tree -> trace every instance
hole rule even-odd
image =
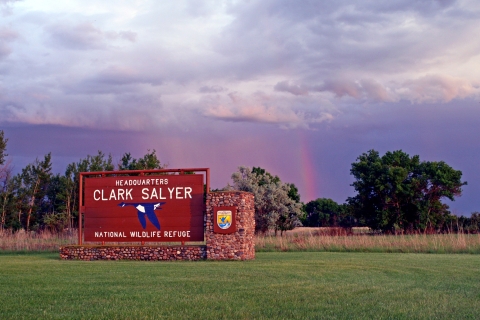
[[[74,224],[74,220],[78,217],[79,197],[79,172],[113,171],[115,166],[111,155],[106,155],[100,151],[94,155],[89,155],[85,158],[68,165],[63,175],[51,173],[51,153],[47,154],[42,161],[36,160],[22,169],[21,173],[13,176],[11,168],[6,160],[6,144],[8,140],[4,136],[3,131],[0,130],[0,228],[9,228],[16,230],[23,228],[30,230],[39,227],[47,226],[58,231],[63,230],[66,226],[70,229]],[[154,169],[163,168],[154,150],[138,159],[133,158],[129,152],[125,154],[119,167],[123,170]]]
[[[312,227],[337,227],[337,222],[341,214],[341,206],[331,199],[323,198],[319,198],[309,202],[305,205],[306,217],[304,225]]]
[[[467,228],[466,227],[467,232],[472,233],[478,233],[480,230],[480,213],[478,212],[473,212],[469,220],[469,224]]]
[[[289,193],[292,194],[292,188],[297,189],[294,185],[286,183],[282,183],[278,176],[274,176],[260,168],[252,168],[241,166],[238,171],[232,174],[233,185],[232,189],[236,190],[252,192],[255,197],[255,211],[256,231],[264,233],[271,229],[281,232],[292,229],[297,226],[301,226],[300,217],[302,214],[300,203],[290,198]]]
[[[31,222],[40,220],[39,216],[41,212],[39,209],[45,199],[46,193],[51,176],[51,153],[45,155],[43,162],[36,159],[34,163],[28,165],[22,170],[21,174],[16,178],[19,183],[19,187],[17,190],[17,198],[19,213],[19,218],[22,210],[25,215],[25,228],[28,232],[30,230]]]
[[[2,189],[0,189],[0,195],[2,195],[4,189],[7,184],[8,181],[11,177],[12,168],[10,166],[9,162],[6,163],[6,158],[8,155],[6,152],[6,148],[8,140],[4,137],[4,133],[3,130],[0,130],[0,180],[2,184]]]
[[[59,178],[60,179],[59,183],[64,187],[60,189],[60,192],[56,196],[63,201],[63,207],[61,212],[65,212],[67,221],[67,226],[70,231],[73,226],[73,221],[75,217],[78,217],[78,191],[79,175],[78,164],[74,163],[70,163],[67,167],[64,175]]]
[[[279,177],[275,175],[275,176],[272,175],[264,169],[263,169],[259,167],[253,167],[252,169],[252,173],[256,174],[259,178],[259,185],[263,185],[267,183],[267,179],[272,182],[275,183],[281,183],[281,181]],[[288,189],[288,197],[294,201],[299,203],[300,201],[300,195],[298,192],[298,188],[292,183],[286,183],[286,185]]]
[[[400,150],[392,152],[387,152],[382,158],[376,150],[371,150],[357,157],[357,162],[352,163],[351,173],[356,180],[352,185],[357,193],[355,197],[347,198],[348,203],[354,208],[355,216],[372,229],[393,232],[412,230],[424,230],[428,228],[439,227],[445,222],[445,218],[449,213],[447,205],[440,202],[446,197],[453,201],[456,196],[461,196],[461,187],[467,183],[461,181],[462,172],[454,169],[443,162],[420,162],[418,154],[412,157]]]
[[[20,175],[16,175],[9,179],[5,189],[5,193],[3,193],[2,200],[4,200],[5,208],[4,206],[5,220],[5,227],[14,230],[18,230],[23,228],[22,221],[22,217],[24,210],[25,212],[24,190],[22,187],[22,180]]]
[[[447,198],[453,202],[456,196],[460,196],[462,191],[461,186],[468,184],[461,181],[462,172],[453,169],[441,160],[440,162],[422,162],[419,166],[418,172],[414,173],[415,177],[414,184],[419,196],[418,201],[418,206],[421,216],[417,224],[421,229],[430,228],[437,226],[441,226],[445,223],[446,213],[448,213],[448,205],[440,203],[442,198]]]
[[[288,194],[287,194],[289,198],[298,203],[300,203],[300,195],[298,191],[298,188],[294,185],[296,184],[291,183],[287,183],[288,190]]]
[[[111,155],[109,153],[108,157],[102,152],[99,150],[96,156],[87,155],[86,159],[82,159],[77,163],[76,163],[74,167],[76,172],[86,172],[107,171],[113,171],[114,169],[113,160]]]
[[[122,158],[120,163],[118,165],[118,170],[142,170],[157,169],[161,169],[166,167],[165,165],[161,165],[161,163],[156,154],[155,148],[153,151],[147,150],[147,152],[142,158],[136,159],[131,156],[131,153],[125,153]]]
[[[7,224],[7,219],[9,212],[12,212],[13,197],[14,191],[13,186],[14,188],[12,177],[12,172],[10,168],[7,168],[0,177],[0,229],[4,229]]]
[[[58,182],[61,186],[60,191],[56,196],[60,201],[63,201],[63,207],[60,211],[60,213],[65,213],[67,221],[68,228],[72,228],[74,219],[78,217],[79,185],[79,172],[113,171],[114,167],[113,160],[111,155],[106,156],[100,149],[95,156],[87,155],[87,157],[78,161],[79,162],[68,164],[64,176],[60,177]]]
[[[305,216],[302,222],[304,226],[315,227],[339,227],[350,228],[357,225],[357,222],[351,212],[351,207],[345,204],[339,204],[332,199],[324,198],[319,198],[309,202],[304,206]]]
[[[66,177],[58,174],[52,176],[46,192],[45,199],[41,209],[44,214],[43,217],[43,221],[44,225],[49,226],[51,230],[62,231],[66,228],[72,228],[72,212],[70,206],[71,199],[72,199],[70,182]]]
[[[61,212],[63,213],[57,213],[51,212],[53,213],[48,213],[44,216],[43,220],[46,227],[50,228],[51,231],[58,232],[62,232],[68,225],[68,218],[66,214],[67,213]]]
[[[5,153],[8,140],[4,137],[4,133],[3,130],[0,130],[0,168],[5,162],[5,158],[9,155]]]
[[[449,220],[450,225],[448,225],[448,231],[474,233],[480,233],[480,212],[472,212],[470,217],[461,216],[459,217],[452,215],[450,222]]]
[[[8,140],[4,136],[3,130],[0,130],[0,212],[1,216],[0,221],[0,228],[2,229],[5,227],[7,214],[7,206],[8,208],[11,192],[11,182],[10,184],[11,176],[11,169],[8,165],[4,165],[5,163],[6,152],[5,152]]]

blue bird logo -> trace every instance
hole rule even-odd
[[[147,203],[126,203],[122,202],[117,206],[123,207],[127,206],[131,206],[135,207],[137,211],[138,219],[144,230],[146,227],[146,216],[150,222],[159,230],[161,229],[160,224],[155,214],[154,210],[160,210],[162,205],[167,202]]]

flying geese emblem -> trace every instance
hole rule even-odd
[[[160,222],[155,214],[155,210],[161,210],[161,206],[167,202],[145,203],[128,203],[122,202],[117,206],[123,207],[127,206],[131,206],[135,207],[137,211],[138,219],[144,230],[146,227],[146,218],[159,230],[161,229]]]

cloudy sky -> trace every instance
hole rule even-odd
[[[7,151],[17,171],[27,164],[51,151],[56,172],[63,173],[66,165],[101,150],[118,160],[126,151],[138,158],[153,148],[169,168],[192,167],[211,167],[213,187],[224,187],[239,165],[260,166],[299,187],[303,202],[325,196],[341,203],[354,194],[350,166],[361,153],[374,149],[382,153],[400,149],[423,160],[445,161],[454,168],[463,171],[464,195],[449,205],[454,213],[467,215],[480,209],[480,39],[480,2],[473,0],[298,1],[262,0],[229,1],[81,0],[0,0],[0,128],[9,139]]]

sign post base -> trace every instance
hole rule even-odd
[[[206,208],[206,247],[208,260],[251,260],[255,258],[255,241],[254,234],[255,230],[254,207],[254,195],[248,192],[232,191],[224,192],[212,192],[207,195]],[[234,219],[227,228],[225,224],[230,219]]]

